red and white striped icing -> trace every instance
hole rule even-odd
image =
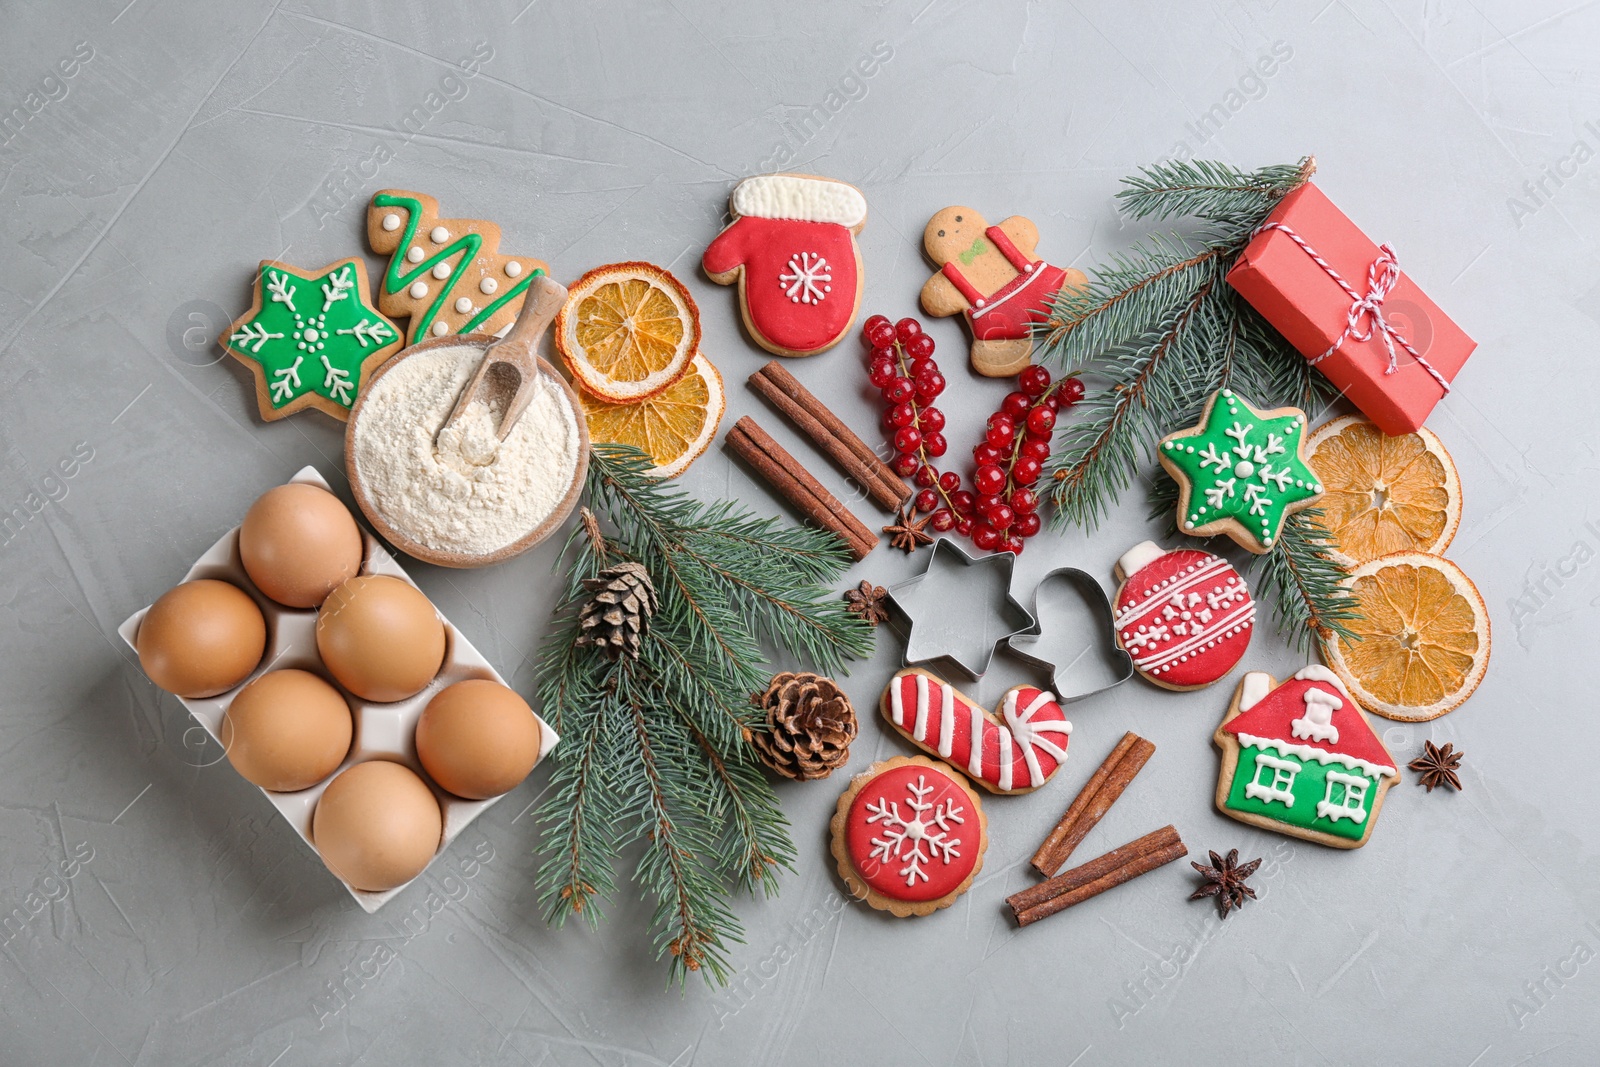
[[[881,703],[884,715],[922,749],[966,771],[970,776],[1000,792],[1023,792],[1042,786],[1066,759],[1071,725],[1053,694],[1032,686],[1013,687],[1002,700],[998,724],[981,707],[947,683],[921,670],[909,669],[895,674]]]
[[[1200,550],[1182,549],[1162,553],[1127,576],[1114,603],[1117,643],[1130,653],[1136,670],[1161,683],[1184,688],[1208,685],[1226,675],[1238,662],[1249,645],[1256,605],[1239,573],[1224,559]]]

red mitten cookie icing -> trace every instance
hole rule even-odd
[[[1053,694],[1032,686],[1016,686],[1005,694],[996,717],[949,684],[919,667],[898,671],[884,693],[879,705],[888,722],[919,747],[963,770],[978,784],[992,792],[1010,794],[1030,792],[1044,784],[1066,759],[1071,725]]]
[[[833,347],[851,328],[862,292],[862,264],[854,236],[865,226],[866,201],[857,189],[841,181],[803,175],[777,174],[748,178],[736,186],[729,202],[734,221],[707,247],[701,262],[709,278],[722,285],[738,282],[744,322],[755,340],[765,349],[781,355],[808,355]]]
[[[1156,685],[1179,690],[1202,688],[1222,678],[1238,663],[1249,645],[1256,605],[1243,579],[1227,561],[1211,553],[1192,549],[1166,551],[1151,542],[1142,542],[1121,556],[1115,571],[1122,582],[1114,603],[1116,642],[1131,655],[1136,670]]]
[[[856,777],[840,800],[832,824],[833,850],[841,875],[853,893],[874,907],[901,915],[926,914],[950,904],[969,887],[981,866],[987,841],[986,823],[977,794],[955,772],[921,757],[901,757],[873,765],[867,772]]]

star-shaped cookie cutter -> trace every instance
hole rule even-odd
[[[1008,649],[1021,659],[1050,671],[1050,685],[1060,704],[1077,701],[1122,684],[1134,675],[1132,657],[1116,644],[1114,626],[1114,611],[1106,593],[1095,577],[1080,569],[1063,566],[1047,573],[1036,586],[1030,627],[1006,639]],[[1080,629],[1064,626],[1052,605],[1060,602],[1066,591],[1064,586],[1073,590],[1072,597],[1082,606],[1088,607],[1097,639],[1083,640]],[[1067,693],[1065,684],[1083,659],[1092,653],[1098,653],[1100,661],[1111,680],[1079,692]]]
[[[1010,592],[1015,556],[1005,551],[972,558],[953,540],[943,536],[936,541],[924,572],[889,588],[889,597],[906,623],[906,644],[902,665],[911,666],[942,660],[954,665],[971,680],[978,680],[987,670],[997,647],[1035,624],[1033,616]],[[987,602],[978,609],[982,614],[975,621],[971,613],[963,614],[951,599],[963,585],[969,587],[980,582],[988,583]]]

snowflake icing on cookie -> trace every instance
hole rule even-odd
[[[275,264],[265,265],[260,274],[256,308],[231,326],[226,336],[226,348],[260,366],[272,407],[278,410],[309,394],[318,395],[347,410],[354,402],[365,362],[384,349],[396,345],[401,336],[397,328],[369,304],[352,261],[344,261],[319,274]],[[320,365],[321,373],[311,373],[311,368]]]
[[[905,878],[907,886],[914,886],[918,880],[926,882],[930,879],[923,866],[938,860],[946,865],[960,857],[960,840],[952,824],[964,824],[963,809],[953,798],[930,804],[927,798],[936,788],[926,784],[926,776],[919,775],[915,784],[907,782],[909,816],[901,816],[899,803],[882,796],[867,803],[867,824],[882,822],[881,836],[872,837],[870,857],[886,863],[904,862],[898,873]]]
[[[831,290],[832,275],[826,258],[810,252],[799,252],[790,256],[787,265],[787,270],[779,274],[778,280],[785,293],[793,303],[819,304]]]
[[[1271,418],[1228,389],[1214,395],[1204,422],[1193,430],[1168,436],[1161,444],[1161,457],[1184,486],[1187,509],[1179,518],[1184,532],[1196,532],[1214,521],[1235,520],[1263,550],[1272,547],[1288,514],[1324,492],[1319,479],[1300,454],[1307,427],[1302,411]]]

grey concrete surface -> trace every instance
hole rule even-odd
[[[28,513],[0,542],[0,914],[23,915],[0,939],[0,1064],[379,1064],[1224,1063],[1591,1064],[1600,1045],[1600,874],[1593,651],[1600,636],[1600,462],[1594,425],[1600,349],[1600,6],[1501,0],[979,3],[667,3],[8,0],[0,103],[0,509]],[[732,989],[668,990],[640,932],[646,909],[624,893],[599,931],[547,929],[533,900],[530,817],[542,771],[478,823],[415,888],[372,917],[362,912],[115,639],[116,624],[164,590],[258,493],[310,462],[342,488],[341,426],[313,412],[267,426],[256,417],[248,377],[204,342],[247,305],[250,272],[261,257],[315,266],[362,251],[363,200],[383,185],[429,191],[453,214],[498,220],[507,249],[547,258],[565,280],[608,260],[653,259],[685,277],[704,311],[704,348],[730,382],[728,419],[753,412],[804,456],[789,429],[742,386],[765,357],[743,337],[732,296],[696,269],[737,177],[783,167],[849,179],[869,197],[864,313],[909,314],[928,272],[917,243],[925,218],[950,202],[1037,219],[1046,257],[1084,267],[1131,242],[1110,201],[1120,175],[1180,149],[1249,166],[1317,153],[1320,184],[1482,344],[1431,423],[1455,455],[1465,488],[1466,519],[1450,553],[1482,587],[1495,622],[1491,673],[1469,705],[1430,726],[1381,725],[1401,759],[1430,738],[1465,749],[1464,793],[1425,795],[1409,777],[1394,789],[1369,846],[1347,854],[1256,831],[1215,813],[1212,732],[1228,692],[1164,693],[1138,681],[1074,707],[1073,763],[1041,794],[989,803],[992,841],[982,878],[953,909],[903,922],[845,903],[825,850],[825,824],[843,781],[781,788],[801,854],[778,899],[738,903],[749,932]],[[1038,926],[1017,931],[999,903],[1029,880],[1021,865],[1087,773],[1125,728],[1157,741],[1158,755],[1084,846],[1090,856],[1171,820],[1195,850],[1235,848],[1265,857],[1258,900],[1224,923],[1185,897],[1197,879],[1177,864]],[[551,544],[490,572],[411,571],[478,647],[524,690],[550,603]],[[1101,530],[1040,538],[1018,566],[1018,595],[1054,565],[1077,564],[1107,581],[1116,555],[1156,529],[1137,487]],[[960,324],[931,324],[948,377],[951,451],[960,452],[1005,389],[966,372]],[[793,369],[863,431],[875,421],[854,342]],[[718,445],[682,481],[693,493],[782,510]],[[847,686],[866,712],[901,652],[887,633]],[[906,749],[869,714],[850,769]],[[1303,661],[1264,630],[1248,662],[1281,675]],[[851,573],[888,584],[920,566],[885,549]],[[991,700],[1028,668],[1000,661],[977,690]],[[493,54],[465,81],[454,65],[486,46]]]

